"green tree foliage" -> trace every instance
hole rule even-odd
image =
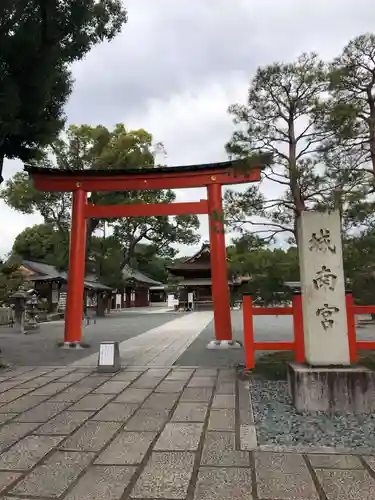
[[[322,208],[340,208],[344,229],[347,234],[352,227],[371,228],[374,224],[374,202],[371,194],[374,190],[375,154],[375,35],[365,34],[351,40],[343,50],[342,54],[333,61],[329,68],[329,98],[325,101],[320,118],[321,122],[320,128],[329,133],[324,142],[324,154],[322,160],[325,164],[329,173],[328,185],[335,185],[335,189],[327,193],[322,204]]]
[[[86,273],[88,276],[93,275],[102,283],[113,288],[122,288],[124,285],[121,262],[122,262],[122,248],[118,241],[112,236],[107,237],[99,236],[94,236],[91,240],[90,250],[86,265]]]
[[[152,278],[163,283],[167,283],[169,276],[166,267],[170,265],[174,262],[174,259],[170,257],[164,257],[158,254],[158,248],[153,245],[138,244],[136,250],[136,257],[137,267],[139,271]]]
[[[4,158],[18,158],[25,162],[36,157],[41,149],[54,139],[63,126],[65,118],[63,108],[72,90],[72,81],[69,66],[86,55],[94,45],[104,40],[111,40],[121,29],[128,17],[121,0],[2,0],[0,8],[0,184],[2,180],[2,171]]]
[[[65,135],[45,149],[42,159],[34,163],[40,166],[58,168],[63,170],[68,168],[80,170],[95,169],[123,169],[140,167],[147,168],[155,168],[155,155],[164,149],[161,143],[153,144],[152,135],[142,129],[133,131],[127,130],[123,124],[118,124],[111,131],[102,126],[94,127],[86,125],[69,127]],[[137,246],[143,242],[151,246],[153,255],[168,258],[172,257],[177,253],[172,244],[194,244],[200,239],[196,232],[199,227],[197,215],[184,215],[173,217],[145,217],[114,219],[109,221],[108,226],[121,250],[121,257],[119,263],[121,269],[129,264],[137,268]],[[71,197],[70,193],[46,193],[36,191],[25,173],[18,173],[7,182],[0,195],[8,205],[16,210],[26,214],[39,213],[43,216],[45,223],[59,231],[63,238],[68,238],[68,232],[70,227]],[[154,191],[91,192],[88,202],[101,205],[108,204],[168,203],[175,201],[175,193],[170,190]],[[88,222],[88,245],[87,264],[95,250],[93,240],[96,230],[103,228],[103,221],[92,219]]]
[[[344,254],[344,266],[345,274],[354,297],[357,303],[367,305],[374,305],[375,301],[375,229],[371,228],[358,235],[354,235],[345,239],[343,248]]]
[[[9,305],[11,295],[17,291],[24,280],[19,270],[20,263],[19,259],[14,257],[4,262],[0,260],[0,306],[5,305]]]
[[[295,62],[287,64],[276,63],[259,69],[251,82],[246,105],[235,104],[229,107],[229,113],[234,116],[234,121],[238,126],[226,148],[230,154],[240,158],[245,158],[257,152],[269,153],[273,155],[273,164],[265,168],[261,186],[252,186],[244,192],[229,191],[226,195],[226,210],[229,221],[235,229],[244,229],[248,224],[254,231],[261,232],[268,240],[285,231],[296,237],[296,220],[302,211],[312,206],[320,200],[321,192],[325,190],[322,174],[317,167],[322,140],[327,132],[318,129],[321,102],[321,98],[328,88],[328,83],[326,67],[316,54],[302,54]],[[271,183],[276,186],[273,190],[281,193],[274,197],[266,197],[262,190],[263,184],[269,188]],[[263,221],[256,220],[250,216],[262,217]]]
[[[230,271],[233,275],[250,277],[249,282],[241,287],[240,293],[245,292],[251,293],[256,300],[267,305],[291,299],[291,289],[284,284],[288,281],[299,281],[298,255],[296,247],[291,247],[287,250],[269,248],[260,237],[249,233],[240,238],[234,240],[232,245],[228,248],[229,265]]]
[[[375,170],[375,35],[367,33],[351,40],[343,50],[342,54],[334,60],[330,68],[330,98],[327,104],[326,127],[334,132],[335,144],[344,149],[352,157],[353,167],[370,165],[373,174]]]
[[[19,256],[23,260],[27,260],[46,263],[55,266],[59,269],[66,270],[68,266],[69,255],[69,234],[56,230],[52,224],[41,224],[27,228],[16,236],[12,249],[12,254]]]

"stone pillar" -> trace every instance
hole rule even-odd
[[[299,222],[299,251],[300,273],[303,308],[303,316],[306,362],[312,366],[349,365],[350,361],[347,323],[341,235],[341,226],[339,213],[335,211],[330,213],[302,212]]]

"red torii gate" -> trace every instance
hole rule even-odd
[[[145,216],[157,216],[191,214],[209,214],[211,258],[212,288],[214,311],[215,336],[217,341],[232,341],[230,302],[227,272],[226,252],[222,202],[222,185],[245,183],[259,181],[262,170],[266,161],[259,155],[259,165],[248,169],[244,167],[244,160],[238,160],[201,165],[120,170],[63,170],[43,168],[25,165],[24,170],[29,174],[35,188],[42,191],[73,192],[73,197],[67,296],[64,337],[64,344],[72,347],[80,345],[82,336],[82,318],[84,287],[86,232],[86,218],[111,218]],[[189,202],[165,204],[107,205],[100,206],[87,203],[87,192],[194,188],[207,187],[207,199],[196,202]]]

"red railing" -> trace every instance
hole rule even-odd
[[[295,351],[295,361],[302,362],[305,360],[302,305],[302,298],[300,294],[295,294],[292,300],[292,307],[253,307],[252,295],[244,295],[243,300],[244,347],[246,368],[251,370],[255,365],[255,350],[272,351]],[[268,315],[289,315],[293,316],[293,322],[294,340],[290,342],[281,342],[277,341],[267,342],[254,342],[254,333],[253,316],[266,316]],[[375,350],[375,341],[359,341],[356,339],[355,316],[366,314],[375,314],[375,306],[362,306],[354,305],[353,297],[351,293],[346,293],[346,303],[350,360],[353,363],[358,361],[358,350]]]
[[[243,312],[244,334],[244,345],[246,369],[252,369],[255,365],[255,350],[265,350],[276,351],[281,350],[294,351],[296,361],[301,362],[305,361],[303,327],[302,304],[301,295],[294,295],[292,301],[292,307],[272,307],[268,308],[258,307],[253,307],[252,295],[245,295],[243,298]],[[254,342],[254,335],[253,316],[264,316],[267,315],[293,315],[294,342]]]
[[[349,343],[350,359],[353,363],[358,361],[358,350],[375,350],[375,341],[358,341],[356,338],[355,315],[371,314],[375,314],[375,306],[368,305],[364,306],[354,305],[353,297],[351,293],[346,293],[346,303],[348,326],[348,335]]]

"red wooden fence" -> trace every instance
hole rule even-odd
[[[294,294],[292,301],[292,307],[253,307],[252,295],[244,295],[243,300],[244,345],[246,369],[253,369],[255,365],[255,350],[270,351],[294,351],[296,361],[301,362],[305,361],[303,326],[302,299],[301,294]],[[254,341],[254,333],[253,316],[265,316],[266,315],[289,315],[293,316],[293,322],[294,340],[290,342],[258,342]],[[353,297],[351,293],[346,293],[346,302],[350,359],[352,363],[358,361],[358,350],[375,350],[375,341],[357,341],[356,337],[355,320],[355,315],[368,314],[375,314],[375,306],[358,306],[354,305]]]

